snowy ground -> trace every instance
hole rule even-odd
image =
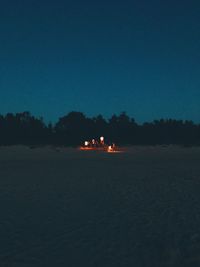
[[[92,266],[99,267],[126,266],[135,267],[200,266],[200,148],[156,147],[131,147],[125,153],[111,154],[103,152],[83,151],[78,151],[74,149],[67,149],[13,147],[8,148],[2,147],[0,151],[0,267],[61,266],[73,267]]]

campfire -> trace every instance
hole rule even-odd
[[[98,140],[94,139],[90,140],[91,141],[86,140],[84,143],[84,145],[80,147],[80,150],[88,150],[105,151],[110,153],[114,152],[117,152],[118,150],[116,149],[116,145],[113,143],[109,144],[109,145],[105,143],[105,140],[103,136],[101,136]]]

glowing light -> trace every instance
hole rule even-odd
[[[109,146],[108,147],[107,151],[109,152],[113,151],[113,149],[111,145]]]
[[[86,140],[84,143],[85,146],[88,146],[89,144],[88,140],[87,142]]]
[[[102,136],[100,136],[98,140],[93,139],[89,141],[85,141],[83,146],[79,147],[79,150],[92,151],[102,151],[110,153],[118,153],[125,152],[123,151],[114,144],[116,143],[112,143],[109,145],[105,144],[104,137]]]
[[[104,137],[102,135],[100,138],[101,143],[102,142],[104,142]]]

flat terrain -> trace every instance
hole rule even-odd
[[[170,147],[136,147],[128,148],[125,153],[108,154],[104,152],[84,151],[68,148],[52,148],[4,147],[0,147],[0,267],[26,267],[35,266],[44,267],[48,266],[85,267],[95,266],[99,267],[126,266],[141,267],[184,266],[195,267],[200,266],[200,148],[183,148],[168,146]]]

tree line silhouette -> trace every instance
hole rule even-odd
[[[42,118],[36,118],[29,112],[15,113],[17,114],[8,113],[6,116],[0,115],[0,145],[16,145],[20,144],[25,145],[43,145],[76,146],[82,144],[84,140],[89,140],[93,138],[98,138],[103,135],[107,142],[114,142],[120,145],[167,145],[172,144],[189,146],[196,145],[200,145],[200,124],[195,124],[191,121],[186,120],[162,119],[144,123],[140,125],[132,118],[130,118],[124,111],[119,115],[114,115],[109,119],[107,120],[101,115],[91,118],[86,117],[82,112],[77,112],[73,111],[58,119],[58,121],[54,124],[46,124]]]

